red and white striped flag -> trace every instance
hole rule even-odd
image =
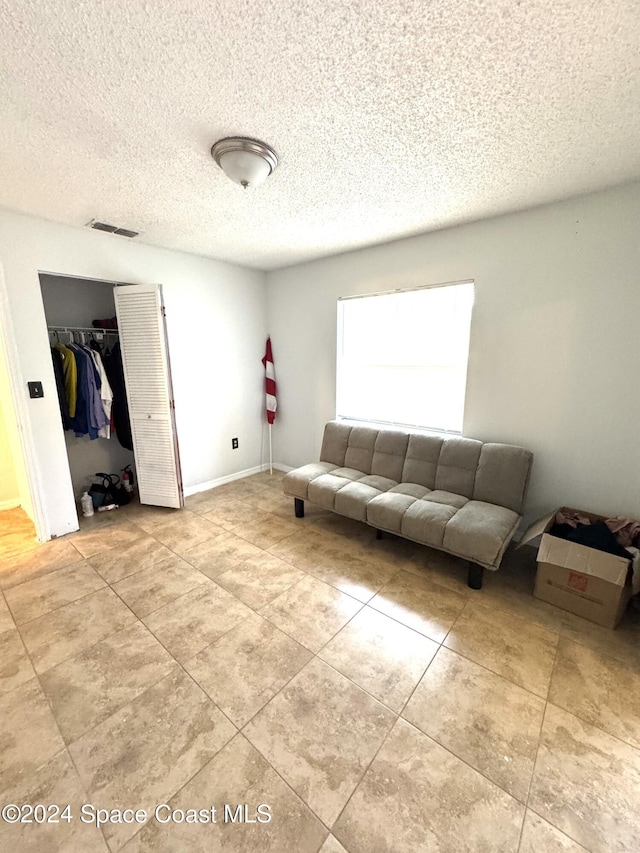
[[[266,350],[265,355],[262,360],[265,370],[266,406],[267,419],[269,424],[273,424],[277,407],[275,374],[270,336],[266,343]]]

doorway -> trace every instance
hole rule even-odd
[[[0,266],[0,561],[17,557],[33,549],[46,538],[40,506],[35,472],[30,464],[26,445],[29,439],[29,432],[25,425],[24,412],[19,411],[20,400],[19,389],[16,383],[17,365],[12,329],[9,316],[8,303],[2,268]]]
[[[127,485],[133,478],[140,503],[180,508],[184,502],[175,424],[173,397],[162,293],[160,285],[138,285],[60,275],[40,271],[39,276],[59,405],[60,424],[63,428],[75,505],[93,496],[95,509],[117,508],[125,497],[122,484],[109,485],[108,477],[115,481],[127,471]],[[99,482],[113,498],[100,503]],[[67,375],[66,367],[70,367],[72,376]]]

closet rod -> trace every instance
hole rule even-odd
[[[64,326],[47,326],[49,332],[74,332],[93,333],[112,334],[119,335],[119,329],[110,329],[90,327]]]

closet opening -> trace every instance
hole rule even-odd
[[[78,515],[109,516],[108,508],[117,509],[131,501],[163,506],[183,506],[183,496],[174,418],[173,398],[161,288],[157,285],[136,285],[40,272],[39,276],[70,474]]]

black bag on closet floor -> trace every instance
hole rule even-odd
[[[124,506],[130,502],[130,496],[121,483],[118,475],[108,474],[99,471],[95,476],[102,478],[102,482],[92,484],[88,491],[92,498],[94,508],[97,509],[102,506],[107,506],[114,503],[118,506]]]

